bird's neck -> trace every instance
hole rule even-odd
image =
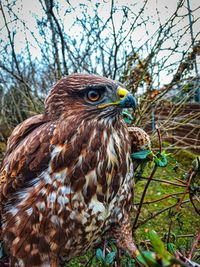
[[[76,121],[71,121],[71,123],[67,124],[63,122],[58,125],[55,131],[55,139],[52,139],[52,144],[54,148],[52,152],[51,168],[52,173],[60,173],[61,180],[65,184],[69,184],[72,191],[75,192],[81,192],[85,202],[89,202],[95,195],[100,202],[109,202],[116,195],[129,170],[130,160],[130,149],[127,127],[120,121],[110,122],[112,121],[96,120],[91,121],[82,121],[78,126]]]

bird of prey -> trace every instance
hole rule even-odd
[[[52,89],[45,102],[45,113],[30,118],[18,125],[14,130],[8,141],[6,154],[0,172],[0,197],[1,235],[0,240],[3,240],[6,252],[9,256],[9,266],[32,267],[50,266],[55,267],[62,261],[66,262],[75,256],[82,254],[99,242],[103,236],[111,231],[118,243],[119,247],[127,249],[134,255],[136,248],[132,239],[130,220],[130,205],[132,198],[132,181],[133,173],[132,162],[130,157],[131,149],[128,130],[121,116],[121,109],[131,107],[135,108],[136,102],[134,97],[119,83],[110,79],[95,75],[83,74],[72,74],[60,80]]]

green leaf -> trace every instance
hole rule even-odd
[[[149,154],[151,154],[151,151],[149,150],[142,150],[131,154],[131,157],[134,159],[146,159]]]
[[[127,124],[131,124],[134,119],[132,115],[131,115],[127,109],[124,109],[122,112],[122,113],[124,120]]]
[[[168,243],[167,246],[167,250],[170,252],[168,253],[175,254],[176,250],[176,248],[175,244],[171,243]]]
[[[154,160],[157,166],[162,167],[166,167],[168,163],[166,155],[163,153],[158,153],[156,157],[155,156]]]
[[[98,248],[96,251],[96,258],[101,262],[105,261],[104,260],[104,257],[102,249]]]
[[[154,230],[153,230],[149,232],[149,238],[153,247],[155,252],[162,258],[168,260],[170,258],[170,254],[169,253],[166,249],[164,244],[160,238]]]
[[[132,119],[131,121],[130,119],[125,117],[124,120],[125,123],[130,124],[132,123]]]
[[[112,251],[117,252],[117,248],[115,244],[112,242],[110,242],[109,245],[110,246]]]
[[[155,253],[149,251],[145,251],[141,253],[137,258],[139,262],[145,266],[153,267],[158,266],[160,265],[157,264],[156,257]]]
[[[126,262],[127,266],[128,267],[132,267],[137,266],[135,264],[135,260],[131,258],[127,259],[129,261]]]
[[[106,265],[110,265],[113,261],[116,255],[116,252],[110,252],[110,253],[106,255],[105,263]]]

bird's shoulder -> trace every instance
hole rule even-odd
[[[52,137],[55,125],[56,124],[48,121],[45,121],[43,115],[37,115],[26,120],[17,126],[12,133],[8,140],[7,149],[0,171],[0,184],[8,183],[17,179],[22,180],[26,179],[30,180],[36,175],[44,169],[48,164],[50,156],[50,141]]]

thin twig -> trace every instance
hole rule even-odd
[[[186,185],[176,183],[168,181],[169,180],[166,180],[155,178],[150,179],[153,181],[157,181],[163,183],[169,184],[181,187],[186,187]],[[148,180],[148,178],[146,177],[138,177],[143,180]]]
[[[91,265],[92,261],[95,256],[95,254],[93,254],[88,261],[84,266],[85,267],[89,267]]]
[[[174,204],[159,211],[154,213],[148,218],[142,221],[135,226],[134,229],[136,229],[142,225],[146,223],[150,220],[156,217],[164,212],[166,212],[168,210],[172,209],[172,208],[177,206],[179,204],[177,203],[175,204]],[[186,200],[181,203],[183,204],[191,202],[189,201],[191,200]]]
[[[164,200],[164,199],[178,195],[186,193],[184,192],[186,191],[183,192],[175,193],[167,195],[161,198],[155,200],[143,202],[143,204],[151,204]],[[138,205],[141,203],[136,203],[133,205]]]
[[[162,150],[162,141],[160,129],[156,123],[156,129],[158,137],[159,143],[159,151],[161,154]]]
[[[189,194],[189,197],[191,202],[193,206],[193,207],[197,213],[199,216],[200,214],[200,210],[198,210],[194,203],[192,194]]]
[[[172,218],[170,221],[168,233],[167,240],[167,244],[171,243],[170,242],[170,237],[172,225]]]
[[[180,208],[185,196],[189,189],[191,181],[195,174],[196,174],[195,171],[192,171],[188,180],[188,181],[185,192],[184,193],[181,198],[177,207],[177,213],[180,209]]]
[[[151,181],[157,169],[157,165],[155,164],[153,169],[150,175],[143,191],[139,206],[137,212],[136,217],[134,221],[132,229],[134,230],[138,220],[141,210],[143,203],[146,193],[146,192]]]
[[[194,237],[194,234],[185,234],[181,235],[176,235],[176,238],[189,238]]]

